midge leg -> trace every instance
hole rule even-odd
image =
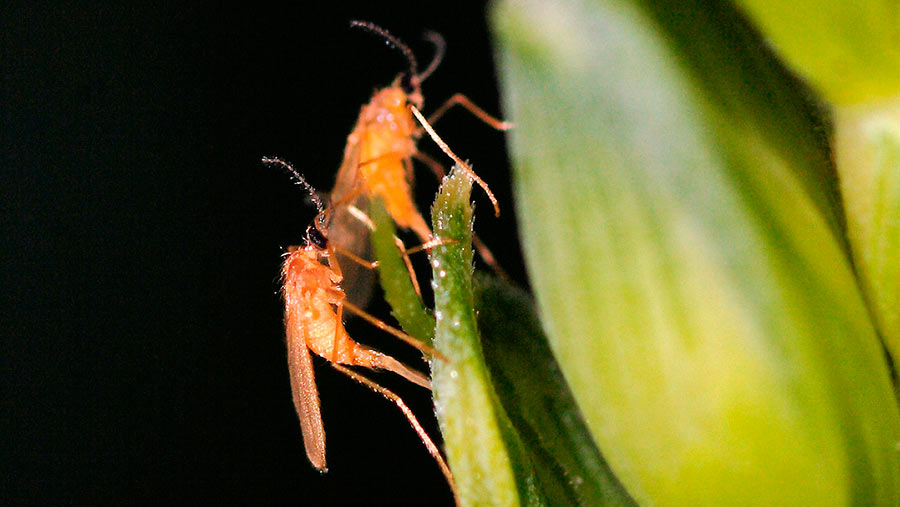
[[[456,494],[455,483],[451,472],[447,464],[436,445],[418,421],[415,415],[398,395],[364,376],[356,372],[338,364],[331,363],[331,366],[352,379],[384,397],[395,404],[399,408],[421,440],[431,455],[438,464],[456,498]]]
[[[338,349],[340,334],[340,330],[342,326],[339,325],[335,325],[332,346],[332,356],[329,362],[336,363],[338,360]],[[328,246],[329,266],[340,278],[344,277],[339,263],[333,253],[333,247]],[[336,320],[338,324],[343,323],[343,305],[342,301],[343,297],[342,294],[340,299],[336,298]]]
[[[473,246],[479,254],[482,259],[494,272],[499,278],[507,282],[511,281],[510,277],[502,268],[488,247],[483,243],[478,235],[473,233],[472,239],[473,241]]]
[[[499,203],[485,182],[472,170],[470,166],[456,155],[449,147],[445,141],[439,137],[432,127],[417,108],[410,104],[408,107],[432,139],[441,149],[444,153],[452,159],[458,165],[484,190],[494,207],[496,216],[500,215]]]
[[[420,251],[427,250],[443,244],[453,243],[456,240],[432,237],[418,246],[407,250],[401,238],[394,236],[395,243],[402,255],[404,263],[407,268],[412,283],[416,293],[421,299],[421,290],[413,267],[409,256]],[[346,256],[361,266],[372,269],[378,267],[378,261],[367,261],[344,249],[337,245],[334,246],[336,251]],[[347,207],[352,216],[364,224],[371,230],[374,231],[375,227],[372,221],[363,211],[353,207]]]
[[[401,252],[405,264],[410,275],[413,286],[418,297],[422,298],[420,287],[413,267],[410,259],[410,255],[433,248],[439,245],[456,243],[456,240],[444,238],[433,238],[428,241],[410,249],[406,249],[405,245],[401,239],[395,236],[394,239],[396,245]]]
[[[329,362],[336,363],[338,360],[338,343],[340,335],[339,326],[335,326],[335,329],[333,337],[332,350],[332,356]],[[336,309],[336,318],[338,323],[343,322],[343,304],[339,303]]]
[[[364,161],[358,162],[357,167],[360,167],[374,163],[387,159],[396,158],[403,158],[407,155],[405,151],[390,151]]]
[[[340,253],[345,256],[349,259],[358,264],[366,268],[371,269],[375,269],[378,265],[378,261],[369,261],[362,258],[358,256],[352,252],[344,248],[339,245],[330,245],[334,250],[336,252]]]
[[[495,273],[500,278],[505,281],[510,281],[508,274],[503,270],[490,250],[481,240],[477,234],[473,234],[473,246],[485,262]],[[421,152],[416,152],[413,156],[423,163],[429,166],[440,181],[442,180],[446,173],[442,165],[431,157]]]
[[[435,349],[406,333],[393,327],[352,304],[344,301],[343,305],[350,312],[357,315],[376,327],[394,336],[402,341],[419,350],[443,361],[449,361],[445,356]]]
[[[399,237],[394,236],[394,241],[396,246],[402,253],[402,258],[407,269],[413,287],[419,299],[422,299],[421,289],[413,266],[411,260],[403,242]]]
[[[413,153],[413,157],[428,166],[436,176],[439,182],[443,179],[446,174],[443,166],[432,157],[422,152],[417,151]]]
[[[501,120],[492,116],[475,104],[463,94],[457,93],[452,96],[428,117],[428,122],[432,124],[442,117],[451,107],[458,105],[463,107],[472,114],[483,122],[497,130],[505,131],[514,127],[514,123]]]
[[[353,205],[346,205],[347,212],[357,220],[361,222],[371,231],[375,231],[375,225],[364,211]]]

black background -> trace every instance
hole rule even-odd
[[[329,190],[360,106],[406,67],[403,59],[372,35],[347,27],[350,19],[374,20],[408,42],[426,66],[433,48],[420,37],[427,28],[443,34],[449,47],[443,64],[425,84],[426,112],[460,91],[490,112],[499,113],[495,70],[483,2],[441,4],[369,2],[311,8],[300,2],[289,8],[256,5],[237,10],[187,3],[176,7],[140,6],[8,5],[0,11],[2,99],[0,142],[2,147],[0,283],[3,340],[0,356],[2,503],[101,502],[158,503],[190,498],[211,502],[329,504],[452,504],[440,472],[395,406],[316,361],[328,444],[329,473],[321,475],[308,463],[290,398],[277,279],[282,249],[299,241],[314,212],[286,174],[260,165],[261,155],[279,155],[294,162],[318,188]],[[482,192],[475,190],[480,234],[515,278],[524,279],[515,230],[504,137],[460,110],[450,113],[435,126],[457,153],[471,161],[499,198],[505,214],[496,220]],[[428,392],[380,374],[377,378],[403,395],[431,434],[437,434]],[[410,360],[415,355],[383,343],[390,340],[367,326],[350,323],[351,334]],[[428,206],[438,184],[426,169],[419,168],[417,190],[420,206]],[[422,150],[445,160],[429,141],[421,141]],[[387,315],[382,304],[371,311]]]

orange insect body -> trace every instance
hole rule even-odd
[[[411,159],[416,152],[415,139],[416,125],[411,112],[407,106],[410,98],[396,82],[390,87],[378,91],[367,105],[363,106],[356,126],[348,139],[348,153],[358,152],[352,160],[345,160],[345,164],[357,164],[366,192],[370,197],[381,196],[388,212],[399,226],[411,229],[425,242],[431,237],[430,229],[413,202],[410,184],[412,176]]]
[[[372,264],[328,241],[328,217],[334,215],[335,209],[326,209],[317,192],[291,164],[277,157],[263,157],[263,163],[287,169],[308,192],[319,211],[315,225],[307,228],[305,246],[290,246],[282,266],[282,292],[285,304],[285,323],[291,386],[294,403],[301,425],[306,453],[311,463],[321,471],[326,471],[325,436],[310,350],[327,360],[332,367],[359,383],[380,394],[397,405],[437,463],[452,489],[452,474],[437,447],[399,396],[344,365],[391,371],[418,385],[430,389],[430,383],[425,375],[407,367],[392,357],[355,342],[348,334],[343,323],[343,310],[347,309],[382,330],[434,357],[444,357],[431,347],[369,315],[348,301],[341,285],[343,275],[334,253],[341,250],[350,260],[373,269]]]
[[[316,354],[336,363],[383,369],[393,371],[422,386],[427,388],[431,385],[424,376],[407,368],[389,356],[353,341],[348,334],[335,307],[343,305],[346,297],[340,286],[342,277],[330,267],[322,263],[319,258],[328,252],[308,243],[305,247],[291,247],[282,269],[284,283],[283,292],[285,303],[285,320],[289,346],[293,342],[302,343]]]
[[[334,363],[389,370],[423,387],[430,388],[430,383],[424,375],[408,368],[393,358],[353,341],[344,328],[340,309],[346,296],[340,287],[341,275],[334,269],[322,263],[320,259],[329,252],[309,242],[305,247],[290,247],[282,268],[288,358],[294,404],[300,420],[307,454],[313,465],[324,471],[326,467],[324,430],[312,363],[308,350]]]
[[[485,183],[440,139],[420,112],[424,101],[421,91],[421,82],[432,73],[439,63],[443,53],[443,41],[435,33],[430,37],[438,46],[437,56],[423,73],[418,73],[416,61],[410,49],[384,29],[370,23],[355,21],[350,26],[359,27],[379,35],[405,55],[410,65],[409,73],[398,77],[389,87],[376,91],[369,103],[362,107],[356,124],[347,142],[342,163],[331,198],[336,210],[334,237],[348,249],[360,253],[365,246],[366,233],[357,222],[355,226],[348,223],[358,221],[341,210],[349,205],[362,209],[366,207],[366,199],[381,197],[389,214],[398,226],[413,230],[425,244],[433,238],[430,228],[413,201],[411,186],[413,175],[412,158],[417,158],[428,163],[437,174],[443,175],[444,170],[434,160],[417,150],[416,143],[423,132],[417,127],[416,118],[422,127],[444,152],[465,169],[470,175],[485,190],[499,216],[497,201]],[[473,104],[464,96],[456,94],[433,114],[432,121],[454,105],[464,106],[479,118],[498,129],[508,129],[510,125],[495,119]]]

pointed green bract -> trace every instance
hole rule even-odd
[[[539,487],[557,505],[633,505],[633,502],[612,474],[594,445],[550,352],[530,299],[523,291],[487,276],[475,276],[474,291],[478,326],[484,338],[483,349],[491,386],[509,419],[527,458],[533,465],[534,476]],[[369,204],[369,215],[375,227],[372,240],[382,287],[393,314],[405,331],[431,344],[434,335],[435,321],[430,311],[423,306],[410,281],[408,272],[394,240],[395,230],[392,220],[379,199]],[[473,503],[483,503],[484,498],[505,498],[491,491],[499,488],[490,473],[490,479],[473,483],[470,488],[481,492],[467,495]],[[494,451],[492,446],[483,446],[481,441],[467,439],[456,446],[469,446],[468,455]],[[454,191],[466,195],[468,185],[456,186]],[[489,405],[487,421],[495,417],[493,406]],[[437,393],[443,393],[448,382],[438,385]],[[500,490],[511,485],[501,480]],[[484,461],[496,459],[485,455]],[[460,266],[465,266],[465,255]],[[483,383],[486,377],[478,376]]]
[[[653,9],[623,1],[519,1],[500,2],[494,12],[507,113],[518,127],[511,134],[518,213],[529,271],[548,339],[596,443],[629,493],[641,504],[682,505],[841,505],[849,503],[896,504],[900,499],[897,441],[900,437],[900,421],[881,347],[828,208],[797,161],[766,129],[799,129],[805,124],[778,125],[778,116],[730,106],[715,94],[698,60],[682,47],[677,24],[659,23]],[[753,65],[776,65],[764,56],[747,54],[741,45],[711,45],[723,60],[764,59]],[[715,16],[699,21],[698,31],[715,30]]]
[[[386,299],[392,310],[392,314],[397,320],[405,332],[429,345],[433,342],[435,321],[414,289],[409,272],[395,241],[396,231],[393,220],[385,208],[382,199],[378,197],[369,203],[369,215],[376,229],[372,232],[373,251],[379,264],[378,270],[380,282]]]
[[[431,212],[435,237],[454,241],[433,248],[430,257],[433,270],[436,327],[434,345],[448,360],[434,360],[432,367],[432,381],[436,412],[444,440],[447,457],[455,479],[458,498],[463,506],[484,505],[512,506],[517,505],[540,505],[544,503],[538,491],[529,459],[494,390],[483,356],[475,312],[472,282],[472,208],[469,201],[472,182],[464,171],[455,169],[444,180]]]

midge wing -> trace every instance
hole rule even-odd
[[[335,186],[330,196],[330,204],[334,207],[333,215],[328,228],[328,239],[341,247],[363,259],[370,259],[372,255],[370,231],[366,225],[348,211],[349,206],[354,206],[366,214],[368,210],[368,199],[363,187],[363,181],[359,171],[359,144],[352,134],[345,149],[344,159],[337,175]],[[370,269],[364,267],[348,259],[338,252],[343,278],[342,287],[349,301],[364,309],[371,295],[375,282],[375,273]]]
[[[309,460],[319,471],[326,471],[325,444],[325,436],[313,366],[307,343],[305,327],[300,325],[297,309],[287,307],[285,315],[285,319],[290,379],[295,408],[300,420],[305,448]]]

